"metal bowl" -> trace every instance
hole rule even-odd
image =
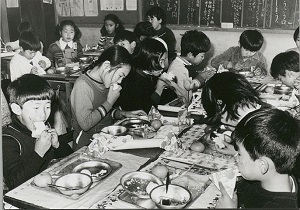
[[[120,125],[123,126],[124,126],[129,129],[134,128],[135,128],[139,127],[143,125],[148,125],[149,127],[151,123],[149,123],[151,122],[143,119],[134,118],[130,118],[128,119],[127,119],[121,122]]]
[[[55,181],[55,185],[60,186],[66,187],[72,189],[68,189],[57,187],[56,187],[62,194],[72,196],[70,195],[78,194],[78,195],[82,194],[88,190],[92,184],[93,183],[92,180],[91,176],[81,173],[71,173],[60,177]]]
[[[61,67],[57,67],[55,70],[56,73],[59,74],[65,74],[69,72],[70,68],[64,67],[65,66]]]
[[[104,127],[101,131],[104,133],[116,136],[120,136],[125,134],[127,132],[127,128],[123,126],[115,125],[114,126],[110,126]]]
[[[238,71],[238,74],[240,74],[246,77],[253,77],[254,75],[254,73],[249,71]]]
[[[163,209],[182,209],[189,203],[192,198],[191,192],[187,189],[184,187],[178,185],[172,184],[170,184],[168,188],[168,192],[166,194],[166,185],[160,185],[152,189],[150,193],[150,197],[154,202],[157,206],[158,208]]]
[[[283,85],[279,85],[281,86],[275,86],[274,89],[274,93],[277,94],[289,94],[291,92],[291,88],[287,86]]]
[[[101,180],[106,177],[111,173],[112,169],[112,168],[108,163],[97,161],[88,161],[78,165],[74,168],[72,172],[77,173],[84,173],[88,174],[89,173],[93,180],[93,182],[96,182]]]
[[[123,188],[130,194],[136,196],[140,198],[149,198],[149,195],[146,190],[147,185],[151,182],[158,183],[156,184],[160,185],[163,183],[162,182],[159,178],[152,174],[147,172],[136,171],[134,172],[130,172],[126,174],[121,177],[120,182]]]

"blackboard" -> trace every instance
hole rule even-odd
[[[275,29],[273,28],[284,29],[294,29],[299,26],[299,0],[143,0],[143,8],[144,20],[146,20],[145,15],[147,10],[154,6],[161,6],[166,12],[166,19],[167,24],[188,25],[212,27],[221,27],[221,22],[232,23],[234,28],[242,28],[240,27]]]

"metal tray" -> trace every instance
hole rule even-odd
[[[65,159],[63,159],[51,166],[52,170],[48,171],[52,176],[53,183],[59,177],[73,172],[84,168],[85,167],[90,168],[88,167],[93,167],[98,170],[103,166],[109,170],[107,173],[102,176],[98,177],[96,181],[93,180],[93,183],[88,191],[80,195],[74,196],[69,196],[61,194],[57,189],[51,187],[47,187],[43,188],[36,186],[32,181],[31,186],[42,190],[59,195],[63,197],[71,199],[76,200],[87,194],[92,191],[94,187],[100,184],[111,175],[122,167],[122,164],[107,159],[95,158],[84,153],[73,153]]]

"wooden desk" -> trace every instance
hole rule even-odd
[[[59,89],[61,91],[65,93],[65,98],[66,110],[68,126],[70,128],[72,128],[71,120],[72,116],[71,107],[71,101],[70,103],[71,93],[72,89],[77,78],[78,78],[80,74],[78,74],[78,76],[73,76],[74,72],[70,73],[64,74],[49,74],[41,75],[41,77],[45,78],[49,83],[51,87],[55,90]]]

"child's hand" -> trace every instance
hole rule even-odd
[[[48,130],[44,130],[41,134],[40,138],[36,140],[35,147],[35,151],[40,157],[44,157],[45,153],[48,151],[51,146],[52,142],[51,141],[52,137],[51,133],[48,132]]]
[[[236,63],[235,67],[234,68],[235,70],[239,71],[243,70],[243,65],[239,63]],[[231,67],[232,69],[233,67],[234,66]],[[231,63],[231,62],[230,61],[230,63]]]
[[[52,147],[56,148],[60,147],[59,146],[58,136],[57,133],[55,129],[49,129],[48,132],[49,133],[51,134],[51,143]]]
[[[207,69],[207,70],[200,72],[199,75],[201,76],[206,80],[210,79],[216,72],[215,69]]]
[[[120,85],[116,90],[114,85],[111,85],[109,89],[109,91],[107,97],[107,101],[112,105],[116,102],[120,95],[120,92],[122,88]]]
[[[235,147],[231,144],[224,141],[225,148],[221,148],[217,145],[215,145],[216,152],[217,150],[218,152],[223,154],[230,155],[234,156],[237,152],[234,148]]]
[[[166,83],[169,82],[171,87],[171,82],[170,82],[166,80],[166,81],[162,79],[158,79],[157,81],[156,88],[156,92],[160,95],[161,95],[165,87],[166,88],[170,86]]]
[[[6,51],[8,52],[12,52],[13,50],[13,48],[9,45],[6,46]]]
[[[233,67],[233,66],[232,62],[230,62],[226,65],[226,69],[232,69]]]
[[[188,91],[193,90],[199,88],[199,84],[198,82],[194,80],[190,77],[191,78],[189,78],[184,81],[184,88]]]
[[[229,208],[236,209],[237,207],[237,195],[235,191],[232,199],[231,199],[226,190],[222,182],[219,182],[220,192],[222,193],[221,198],[220,196],[216,205],[216,208]]]
[[[36,74],[37,76],[38,72],[38,68],[35,66],[33,66],[31,70],[31,74]]]
[[[255,69],[253,73],[254,73],[254,75],[258,76],[262,74],[262,72],[261,67],[260,69],[259,67]]]
[[[41,68],[46,69],[46,62],[44,60],[40,60],[38,63]]]

